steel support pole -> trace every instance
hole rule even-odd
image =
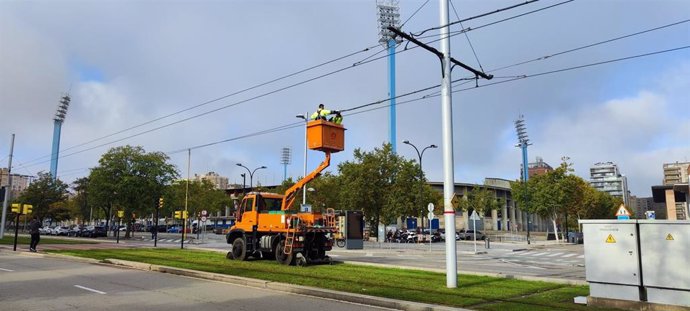
[[[59,155],[59,150],[61,133],[61,129],[62,121],[58,120],[54,120],[54,128],[52,148],[52,152],[50,172],[53,180],[57,179],[57,171]]]
[[[457,288],[457,262],[456,243],[453,237],[455,233],[455,212],[451,202],[454,192],[454,171],[453,148],[452,111],[452,104],[450,46],[449,27],[443,25],[448,25],[449,17],[448,0],[439,0],[440,8],[440,25],[444,26],[440,30],[440,46],[443,57],[442,61],[443,69],[443,77],[441,85],[442,113],[442,135],[444,182],[444,216],[446,235],[446,275],[448,288]]]
[[[387,41],[388,46],[389,56],[388,55],[389,83],[390,106],[389,125],[389,138],[393,153],[397,153],[396,120],[396,92],[395,69],[395,56],[396,42],[393,38]]]
[[[528,145],[527,142],[521,142],[522,155],[523,165],[523,181],[526,185],[529,176],[528,171],[528,156],[527,149]],[[531,229],[530,228],[530,224],[531,216],[529,212],[525,206],[525,210],[527,211],[527,219],[528,217],[527,226],[527,243],[531,245],[530,233]]]
[[[308,118],[309,116],[307,111],[304,116],[305,124],[305,139],[304,158],[303,177],[301,178],[305,178],[307,174],[307,166],[308,144]],[[306,198],[307,186],[306,182],[302,188],[303,199],[302,202],[303,205],[306,204]]]
[[[12,184],[12,178],[11,174],[13,153],[14,144],[15,138],[15,134],[12,134],[10,149],[8,164],[8,184],[5,190],[5,195],[2,208],[2,212],[0,226],[0,239],[4,238],[4,234],[6,222],[7,212],[7,208],[10,200]]]

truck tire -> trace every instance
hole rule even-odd
[[[231,253],[232,259],[237,260],[243,261],[247,259],[247,251],[246,242],[244,238],[242,237],[238,237],[234,241],[233,240]]]
[[[285,244],[285,240],[281,240],[276,246],[275,253],[274,251],[276,261],[281,264],[286,265],[294,265],[294,252],[293,252],[289,254],[285,254],[283,250],[284,250]]]

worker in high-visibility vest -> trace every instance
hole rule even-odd
[[[329,110],[325,109],[323,104],[319,104],[317,111],[312,114],[310,118],[312,120],[321,120],[319,119],[327,120],[327,116],[332,114],[336,114],[339,112],[335,110]]]
[[[335,116],[328,120],[336,124],[340,125],[342,123],[343,119],[343,118],[340,112],[338,111]]]

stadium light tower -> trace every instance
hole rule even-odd
[[[291,149],[287,147],[283,147],[285,148],[282,148],[281,157],[281,163],[284,167],[284,177],[283,181],[287,180],[287,166],[292,163],[291,162]]]
[[[68,93],[61,98],[54,119],[54,129],[52,147],[52,154],[50,171],[51,175],[54,180],[57,178],[57,169],[58,165],[59,151],[61,132],[61,126],[65,119],[66,115],[71,99]]]
[[[525,184],[528,180],[528,158],[527,147],[533,144],[529,143],[529,139],[527,134],[524,116],[520,115],[518,120],[515,121],[515,125],[517,133],[519,143],[514,146],[521,148],[522,152],[522,180]],[[527,216],[527,243],[530,244],[530,229],[531,215],[528,211]]]
[[[378,21],[380,38],[378,42],[388,49],[389,55],[388,54],[389,88],[390,107],[389,122],[389,141],[392,146],[392,151],[396,154],[396,109],[395,57],[395,52],[396,46],[403,40],[387,28],[392,27],[399,29],[400,19],[398,0],[377,0],[377,7],[379,15]]]

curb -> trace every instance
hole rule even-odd
[[[410,311],[449,311],[453,310],[462,311],[470,311],[467,309],[457,308],[421,303],[411,302],[387,298],[364,295],[290,284],[220,274],[187,269],[147,264],[123,260],[113,259],[106,259],[101,262],[141,270],[158,272],[223,282],[257,288],[266,289],[303,295],[336,300],[379,307]]]
[[[569,285],[589,285],[587,281],[540,277],[525,276],[497,273],[491,273],[467,271],[460,271],[457,273],[463,275],[484,276],[531,281],[537,281]],[[425,271],[440,273],[446,273],[446,269],[439,269],[418,267],[400,266],[376,263],[359,262],[351,261],[333,261],[336,262],[340,262],[355,265],[369,266],[389,268]]]

